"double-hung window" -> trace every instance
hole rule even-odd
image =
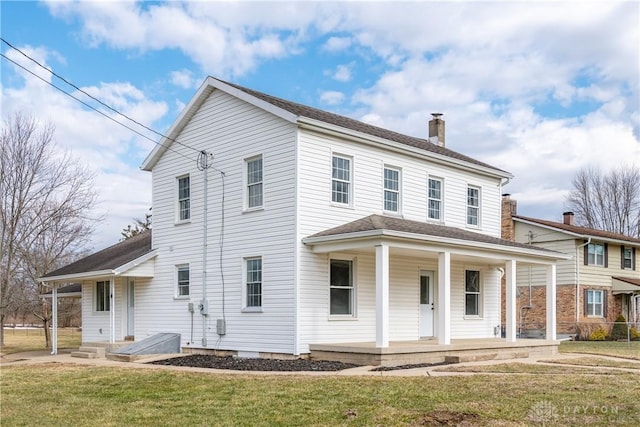
[[[191,177],[187,176],[177,178],[177,186],[178,216],[178,221],[186,221],[190,219],[190,178]]]
[[[604,266],[605,264],[605,245],[601,243],[591,243],[588,245],[587,256],[587,265]]]
[[[190,270],[188,264],[184,264],[176,266],[177,282],[177,289],[176,293],[177,297],[188,297],[190,294]]]
[[[354,316],[354,294],[353,271],[353,261],[349,260],[344,260],[332,259],[330,262],[330,315],[345,315]]]
[[[442,220],[442,195],[443,183],[441,179],[429,177],[428,182],[428,219],[433,220]]]
[[[95,297],[96,305],[96,311],[101,312],[110,311],[110,281],[98,281],[95,288],[96,290],[96,299]]]
[[[246,205],[248,209],[258,208],[263,206],[263,162],[262,155],[246,160],[246,180],[247,184],[246,193]]]
[[[246,273],[246,308],[260,308],[262,305],[262,257],[255,257],[245,259]]]
[[[634,269],[634,253],[635,251],[631,248],[623,247],[622,250],[622,268],[625,269]]]
[[[603,317],[604,311],[604,305],[603,290],[586,290],[587,296],[586,315],[589,316]]]
[[[335,155],[332,158],[332,202],[345,205],[351,205],[352,189],[352,183],[351,158]]]
[[[481,293],[480,272],[475,270],[465,270],[465,316],[481,316]]]
[[[467,225],[479,226],[480,216],[480,189],[477,187],[469,186],[467,189]]]
[[[400,213],[400,170],[395,168],[385,167],[384,170],[384,211],[395,213]]]

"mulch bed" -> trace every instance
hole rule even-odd
[[[186,356],[151,362],[149,364],[172,366],[178,366],[234,370],[247,371],[283,371],[287,372],[306,371],[340,371],[346,369],[357,367],[358,365],[339,362],[304,359],[292,359],[288,360],[256,358],[241,358],[230,356],[223,357],[211,355],[206,355],[195,354]]]

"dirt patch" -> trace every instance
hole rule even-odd
[[[401,370],[417,368],[428,367],[433,367],[438,366],[449,365],[453,362],[439,362],[437,363],[428,363],[410,364],[395,366],[381,366],[370,370],[373,371],[388,371]]]
[[[254,358],[241,358],[230,356],[223,357],[211,355],[201,355],[195,354],[186,356],[151,362],[149,364],[172,366],[178,366],[249,371],[286,371],[290,372],[303,371],[340,371],[346,369],[357,367],[357,365],[339,362],[304,359],[293,359],[289,360]]]
[[[433,411],[425,415],[424,415],[417,425],[424,426],[450,426],[469,427],[478,425],[480,418],[477,414],[447,411]]]

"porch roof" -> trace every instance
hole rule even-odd
[[[640,278],[616,277],[612,277],[613,280],[612,285],[612,289],[613,293],[633,293],[637,292],[640,293]]]
[[[40,280],[45,282],[62,281],[73,281],[85,278],[106,276],[113,275],[121,275],[150,260],[156,256],[157,252],[151,249],[151,230],[149,230],[97,252],[51,272],[40,278]]]
[[[319,232],[303,239],[303,243],[314,247],[315,252],[327,252],[333,250],[338,250],[340,244],[345,250],[350,246],[354,248],[374,245],[379,240],[402,242],[429,243],[436,249],[443,248],[450,250],[471,250],[477,252],[492,252],[494,256],[498,254],[508,258],[516,256],[539,260],[545,262],[570,259],[570,255],[526,244],[516,242],[453,227],[374,214],[346,224]]]

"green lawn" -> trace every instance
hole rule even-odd
[[[599,341],[566,341],[561,343],[559,349],[560,353],[580,353],[619,357],[640,360],[640,341],[633,341],[629,343],[625,342]]]
[[[450,425],[500,425],[504,426],[517,425],[566,425],[640,425],[639,375],[622,373],[614,375],[484,375],[444,377],[370,377],[227,375],[192,373],[181,371],[94,367],[52,364],[39,366],[4,366],[1,371],[2,391],[0,398],[3,427],[23,425],[67,426],[178,425],[200,426],[307,425],[314,426],[341,425],[358,426],[433,425],[446,419]]]
[[[586,356],[584,357],[559,359],[541,360],[541,362],[582,366],[595,367],[610,367],[632,369],[640,370],[640,364],[639,362],[619,360],[613,360],[600,357]]]
[[[45,346],[44,329],[22,329],[4,328],[5,345],[0,348],[0,354],[7,354],[30,351],[46,350]],[[79,348],[81,341],[81,332],[74,328],[60,328],[58,331],[58,349],[69,348]]]
[[[485,373],[500,373],[549,375],[570,374],[614,375],[623,374],[620,372],[605,370],[598,371],[591,369],[587,366],[583,367],[578,366],[572,367],[564,367],[550,366],[539,364],[534,364],[516,362],[506,363],[483,365],[459,366],[453,365],[435,369],[441,372],[462,372]],[[557,363],[565,363],[558,360]]]

